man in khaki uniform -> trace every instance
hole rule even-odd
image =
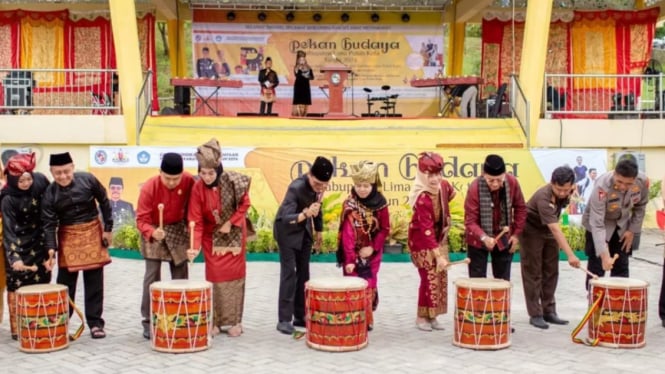
[[[628,257],[632,246],[634,234],[640,233],[648,200],[648,180],[646,176],[638,171],[637,163],[633,159],[627,158],[619,161],[614,170],[606,173],[598,177],[583,216],[582,223],[586,230],[585,254],[589,257],[587,267],[589,271],[601,277],[611,269],[611,276],[629,277]],[[618,259],[613,263],[611,258],[618,254]],[[588,282],[591,276],[587,276],[586,284],[588,289]]]
[[[559,275],[559,248],[563,249],[567,256],[569,264],[573,267],[579,267],[580,263],[566,239],[559,223],[559,218],[562,211],[568,204],[574,188],[575,173],[569,166],[563,166],[555,169],[552,174],[550,182],[536,191],[527,203],[527,218],[525,227],[519,239],[521,246],[521,259],[520,263],[527,310],[530,317],[529,323],[538,328],[545,329],[549,328],[548,323],[563,325],[568,324],[567,320],[559,318],[556,311],[555,293]]]

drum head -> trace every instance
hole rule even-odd
[[[622,289],[643,288],[648,287],[648,282],[632,278],[612,277],[607,278],[592,279],[590,282],[591,285],[599,287],[607,287],[615,289]]]
[[[391,86],[387,85],[383,85],[381,88],[382,90],[387,91],[391,89]]]
[[[49,292],[59,292],[63,290],[67,290],[66,286],[59,284],[37,284],[35,285],[23,286],[16,291],[17,294],[39,294]]]
[[[459,287],[463,287],[473,289],[507,289],[511,288],[511,283],[505,280],[501,279],[479,278],[462,278],[455,280],[454,284]]]
[[[367,288],[367,281],[358,277],[331,277],[327,278],[321,278],[309,280],[306,284],[306,289],[319,290],[319,291],[328,290],[332,290],[336,291],[364,289]]]
[[[150,285],[150,289],[169,290],[181,290],[204,289],[212,287],[211,283],[207,281],[181,280],[171,280],[169,281],[163,281],[155,282]]]

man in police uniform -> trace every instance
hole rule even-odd
[[[587,267],[589,271],[601,277],[611,269],[611,276],[629,277],[628,257],[631,249],[634,235],[641,232],[649,190],[647,177],[642,173],[638,172],[638,165],[632,158],[620,159],[614,170],[606,173],[598,177],[583,216],[582,223],[586,230],[585,254],[589,257]],[[618,259],[613,262],[612,257],[618,254]],[[586,282],[588,288],[589,275]]]

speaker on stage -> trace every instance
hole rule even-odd
[[[185,86],[174,86],[174,108],[176,112],[180,114],[187,115],[191,114],[191,105],[190,88]]]

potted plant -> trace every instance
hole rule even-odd
[[[408,228],[410,223],[412,211],[407,204],[391,207],[390,208],[390,232],[384,245],[384,253],[389,254],[399,254],[405,252],[408,240]]]

